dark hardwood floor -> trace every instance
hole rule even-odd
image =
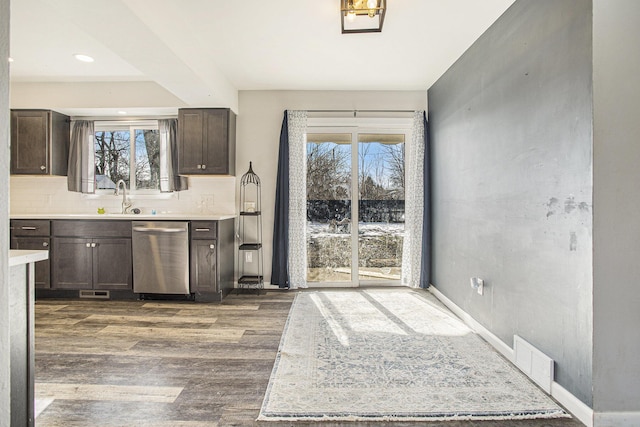
[[[294,292],[268,291],[258,295],[254,293],[228,295],[222,304],[206,304],[189,302],[151,301],[38,300],[36,304],[36,410],[40,412],[36,420],[37,427],[102,426],[134,426],[187,427],[262,425],[266,426],[309,425],[314,423],[297,423],[256,422]],[[497,422],[486,421],[411,423],[386,423],[394,427],[422,425],[456,427],[573,427],[583,425],[572,419]],[[380,426],[384,423],[327,423],[322,426]]]

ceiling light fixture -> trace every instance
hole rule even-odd
[[[8,62],[10,63],[14,62],[14,59],[12,57],[8,57]]]
[[[381,32],[386,11],[386,0],[341,0],[341,14],[342,34],[355,33]]]
[[[88,62],[86,63],[94,62],[94,58],[93,58],[90,56],[83,54],[74,54],[73,56],[78,60],[82,62]]]

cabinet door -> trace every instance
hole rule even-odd
[[[211,174],[229,174],[229,151],[228,124],[229,110],[205,110],[204,117],[204,132],[205,136],[204,141],[203,152],[202,173]]]
[[[93,289],[132,289],[132,262],[131,239],[106,239],[93,239],[92,243],[93,249]]]
[[[49,250],[50,246],[50,239],[47,237],[15,237],[11,239],[11,249],[34,250]],[[35,288],[50,288],[50,259],[40,261],[35,263]]]
[[[216,252],[216,240],[191,240],[191,286],[192,292],[199,293],[218,293]]]
[[[38,174],[40,175],[49,173],[49,163],[48,165],[49,154],[48,150],[50,137],[49,132],[49,112],[37,110],[11,111],[11,174]]]
[[[52,288],[57,289],[92,289],[93,278],[92,280],[92,255],[91,240],[79,238],[61,238],[57,237],[52,239],[52,252],[53,256],[52,267]]]
[[[203,110],[199,109],[179,109],[178,135],[179,141],[179,174],[188,174],[203,173],[202,169],[203,157],[203,148],[205,136],[203,132]]]

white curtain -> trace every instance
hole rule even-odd
[[[87,193],[95,193],[95,150],[94,121],[76,120],[73,126],[71,136],[68,163],[68,171],[67,178],[69,191]]]
[[[288,111],[289,162],[289,270],[290,288],[306,288],[307,262],[306,235],[306,139],[307,111]]]
[[[425,146],[424,135],[424,124],[423,119],[424,111],[415,111],[413,117],[412,136],[405,146],[405,177],[406,181],[405,192],[405,225],[403,245],[402,270],[402,285],[416,288],[420,286],[420,282],[422,247],[422,235],[424,200],[424,166],[423,162]]]

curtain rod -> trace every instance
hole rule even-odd
[[[347,109],[343,109],[315,110],[305,110],[308,112],[352,112],[355,114],[359,112],[366,113],[376,112],[387,113],[411,113],[419,110],[367,110]]]
[[[120,116],[71,116],[71,121],[79,120],[100,121],[124,121],[122,122],[131,121],[157,120],[166,119],[177,119],[178,115],[163,115],[153,116],[143,115],[137,116],[131,115],[133,116],[118,115]]]
[[[324,117],[324,113],[353,113],[353,119],[357,118],[376,117],[375,113],[382,114],[387,114],[392,115],[399,114],[403,117],[407,117],[405,115],[411,114],[416,112],[417,110],[396,109],[394,110],[381,110],[365,109],[361,110],[353,109],[318,109],[316,110],[307,110],[307,112],[311,114],[318,113],[320,117]],[[358,113],[363,113],[359,117]]]

